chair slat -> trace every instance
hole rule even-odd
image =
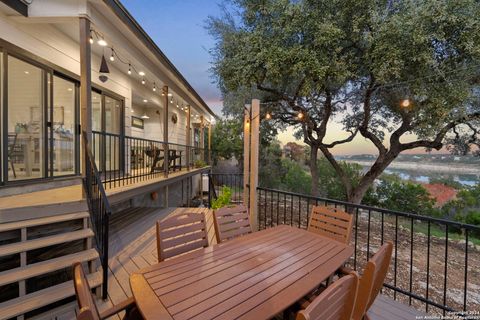
[[[353,272],[347,276],[343,277],[336,281],[317,297],[313,301],[306,309],[300,311],[297,315],[296,320],[312,320],[329,319],[350,320],[351,318],[357,294],[358,284],[358,276]]]
[[[214,211],[214,222],[216,235],[218,244],[226,240],[252,232],[248,211],[246,207],[242,205],[238,205],[233,207],[225,207]]]
[[[208,246],[208,238],[206,224],[206,219],[204,213],[190,212],[172,216],[156,223],[157,235],[157,248],[159,261],[162,261],[166,259],[198,249],[203,248]]]
[[[349,244],[353,221],[353,216],[339,209],[322,206],[313,206],[307,230],[319,234],[323,235],[344,243]]]

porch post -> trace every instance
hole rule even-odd
[[[164,152],[164,176],[168,178],[169,164],[169,157],[168,132],[169,110],[168,86],[163,86],[164,104],[164,126],[163,130]]]
[[[258,230],[258,221],[257,190],[258,182],[259,140],[260,112],[260,101],[257,99],[252,99],[251,126],[251,140],[250,163],[250,194],[249,198],[250,212],[251,225],[253,230]]]
[[[204,122],[204,117],[202,114],[200,117],[200,143],[202,150],[201,154],[202,156],[202,161],[205,161],[205,139]]]
[[[211,151],[211,136],[212,126],[211,122],[209,122],[208,127],[208,164],[210,165],[212,164]]]
[[[190,164],[191,158],[191,128],[191,106],[189,105],[187,105],[187,116],[186,135],[186,143],[187,147],[186,152],[186,158],[187,170],[191,170],[190,169],[191,162]]]
[[[250,119],[251,121],[250,112],[250,105],[245,105],[244,112],[244,129],[243,136],[244,140],[243,171],[243,204],[247,207],[249,207],[249,187],[248,189],[249,184],[250,170]]]
[[[92,120],[91,81],[91,45],[89,41],[90,31],[90,19],[83,17],[79,17],[80,35],[80,124],[80,131],[81,139],[84,139],[82,131],[86,131],[87,143],[91,144],[92,136]],[[82,176],[85,177],[86,173],[86,161],[81,161],[82,164],[81,171]],[[82,147],[83,152],[82,155],[86,152]]]

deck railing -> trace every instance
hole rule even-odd
[[[103,277],[102,288],[102,298],[106,300],[108,292],[108,257],[109,235],[109,220],[111,213],[111,209],[97,166],[96,162],[89,144],[88,143],[86,132],[83,132],[85,163],[85,170],[84,187],[86,195],[93,229],[95,234],[96,245],[101,260]]]
[[[243,199],[243,174],[237,174],[209,173],[209,204],[212,200],[217,198],[220,193],[223,186],[229,187],[232,191],[232,195],[231,199],[232,203],[241,203]]]
[[[354,215],[354,225],[351,243],[354,248],[354,255],[349,263],[354,269],[362,271],[367,259],[386,241],[393,241],[394,251],[390,270],[384,285],[384,293],[395,299],[429,312],[445,313],[453,311],[462,312],[480,310],[480,301],[478,293],[480,286],[480,275],[478,269],[480,258],[480,248],[478,238],[480,234],[480,227],[422,215],[395,211],[328,199],[264,188],[258,188],[258,226],[262,229],[281,224],[285,224],[303,228],[307,227],[312,205],[322,205],[338,207]]]
[[[209,154],[207,150],[202,148],[173,143],[167,143],[160,141],[101,132],[94,131],[92,134],[92,152],[98,169],[101,175],[105,188],[110,189],[156,178],[165,177],[170,173],[193,168],[198,160],[209,163]]]

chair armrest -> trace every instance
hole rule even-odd
[[[126,309],[131,308],[136,306],[135,299],[131,297],[112,307],[104,311],[105,312],[100,313],[100,317],[101,319],[105,319],[114,315]]]
[[[340,277],[350,274],[355,271],[353,271],[353,270],[347,267],[344,266],[340,267],[337,271],[337,273],[339,276]]]

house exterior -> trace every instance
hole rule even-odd
[[[123,137],[139,138],[170,143],[170,149],[183,152],[176,163],[187,168],[185,145],[191,145],[203,150],[208,144],[208,131],[212,122],[213,113],[180,73],[118,1],[58,1],[42,0],[29,3],[21,1],[2,1],[0,5],[0,34],[2,89],[2,163],[1,186],[8,186],[81,175],[81,131],[85,131],[90,139],[99,170],[107,172],[120,171],[127,173],[140,167],[138,148],[133,147],[137,141],[131,141],[132,147],[127,149],[122,143]],[[102,56],[105,57],[109,73],[99,73]]]
[[[201,175],[210,170],[210,133],[215,116],[199,95],[118,0],[0,0],[0,234],[0,318],[28,318],[39,314],[38,309],[53,303],[60,306],[64,299],[73,299],[73,288],[68,281],[72,260],[84,261],[89,267],[89,279],[92,287],[99,287],[107,276],[105,267],[109,252],[101,249],[108,245],[108,221],[101,219],[129,207],[172,207],[188,205],[195,196],[202,193]],[[99,183],[106,192],[103,199],[94,198],[93,190],[100,192]],[[94,206],[101,201],[108,203],[99,213]]]

